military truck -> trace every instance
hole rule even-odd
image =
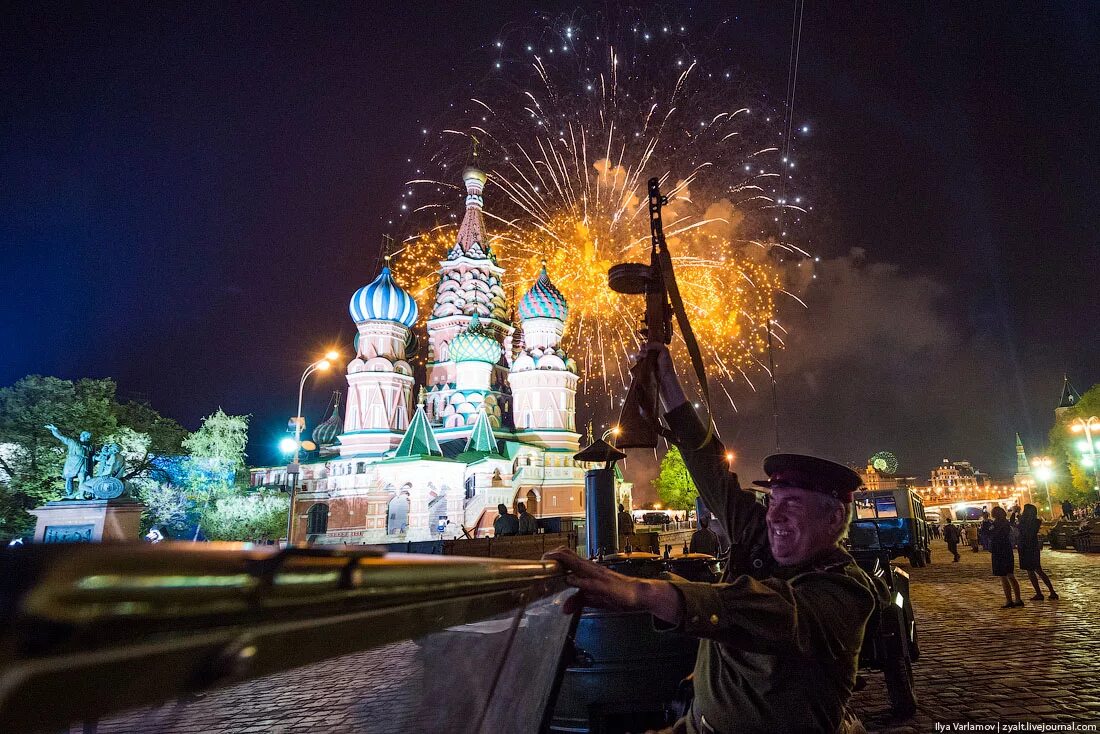
[[[856,492],[853,500],[854,514],[849,530],[849,541],[852,548],[860,550],[881,550],[889,553],[889,559],[905,556],[914,568],[923,567],[932,561],[929,529],[922,501],[918,495],[909,488],[882,490],[865,490]]]

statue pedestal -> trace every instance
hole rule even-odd
[[[50,502],[31,511],[37,518],[34,539],[35,543],[136,541],[140,536],[140,517],[146,507],[142,502],[122,497],[113,499],[77,500],[65,500]]]

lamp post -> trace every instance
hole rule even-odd
[[[1082,462],[1092,469],[1094,485],[1094,491],[1100,492],[1100,468],[1097,457],[1096,445],[1093,439],[1093,428],[1100,428],[1100,419],[1096,416],[1091,416],[1087,418],[1077,418],[1070,424],[1070,431],[1074,433],[1085,433],[1085,448],[1078,447],[1082,454],[1088,453],[1088,457],[1083,457]]]
[[[317,371],[325,371],[329,369],[334,361],[340,357],[339,353],[335,351],[328,351],[324,357],[308,365],[301,375],[298,394],[297,411],[294,418],[295,428],[294,434],[293,461],[287,466],[287,474],[294,476],[291,483],[290,502],[288,513],[287,536],[287,547],[293,545],[292,536],[295,494],[300,472],[301,444],[301,433],[304,428],[304,417],[301,416],[305,382],[310,375]]]
[[[1049,490],[1049,482],[1053,475],[1053,460],[1049,457],[1036,457],[1032,459],[1032,464],[1036,478],[1043,484],[1048,504],[1048,511],[1053,520],[1053,507],[1051,497]]]

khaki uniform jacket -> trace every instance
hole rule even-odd
[[[684,612],[679,631],[701,638],[694,674],[695,697],[690,712],[673,729],[678,732],[730,734],[734,732],[837,732],[844,718],[844,709],[853,689],[865,624],[876,604],[872,583],[841,547],[798,567],[779,567],[769,553],[764,509],[753,493],[742,490],[735,475],[726,469],[725,450],[715,435],[709,439],[689,403],[666,415],[693,480],[708,507],[727,531],[732,543],[728,561],[719,584],[673,581],[683,598]]]

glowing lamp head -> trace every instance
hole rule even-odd
[[[1039,466],[1035,471],[1035,475],[1040,481],[1047,482],[1053,477],[1053,470],[1048,466]]]
[[[327,370],[331,367],[331,363],[326,359],[323,359],[316,363],[316,368],[323,371]]]
[[[1082,465],[1091,468],[1095,465],[1092,457],[1087,456],[1083,457],[1081,461]]]
[[[1084,424],[1080,422],[1071,425],[1070,430],[1074,433],[1081,433],[1084,429]]]
[[[294,439],[290,437],[284,437],[279,443],[279,448],[282,453],[289,454],[297,450],[298,446],[298,442]]]
[[[334,362],[339,359],[340,355],[339,351],[331,350],[325,354],[325,359],[330,362]]]
[[[1079,452],[1084,453],[1089,452],[1091,448],[1089,442],[1085,440],[1081,440],[1076,443],[1076,447]]]
[[[728,450],[725,454],[726,461],[729,462],[733,462],[735,455],[733,452],[729,451]]]
[[[617,436],[621,433],[621,428],[617,425],[616,425],[612,427],[611,431],[612,435]]]

